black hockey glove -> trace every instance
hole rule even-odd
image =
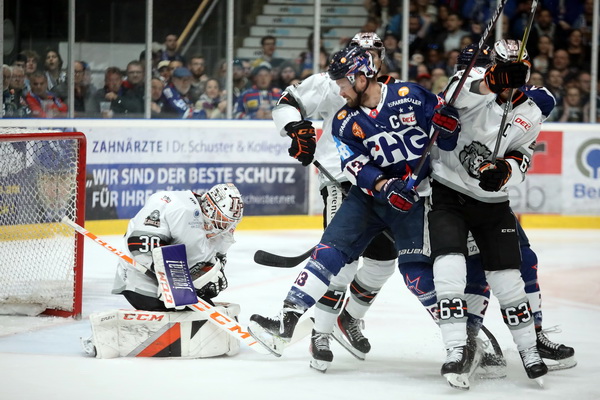
[[[408,212],[414,203],[419,200],[419,196],[414,189],[406,190],[406,181],[398,178],[391,178],[381,187],[380,195],[384,197],[393,208],[401,212]]]
[[[495,64],[487,69],[484,78],[485,82],[491,91],[498,94],[509,88],[518,88],[524,85],[526,82],[529,71],[529,63],[526,61],[519,62],[515,61],[513,62]]]
[[[292,142],[289,151],[289,155],[301,162],[303,166],[307,166],[312,162],[316,148],[316,141],[315,130],[310,121],[304,120],[291,122],[284,126],[288,136],[292,137]]]
[[[461,128],[458,111],[452,106],[449,105],[445,105],[437,109],[436,109],[432,118],[432,123],[435,129],[439,131],[440,138],[447,139],[454,135],[458,134],[460,132]]]
[[[508,161],[504,159],[497,159],[495,164],[488,162],[483,162],[479,168],[480,173],[479,180],[480,180],[479,185],[483,190],[491,192],[497,192],[507,183],[511,176],[512,172],[512,168]]]

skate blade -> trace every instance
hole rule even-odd
[[[283,351],[287,346],[288,342],[281,338],[273,335],[261,327],[260,325],[253,321],[250,321],[248,328],[248,333],[262,346],[272,354],[277,357],[281,357]]]
[[[360,360],[365,360],[366,356],[366,353],[361,352],[355,348],[350,344],[342,333],[337,326],[334,326],[332,335],[335,340],[345,349],[349,352],[355,357]]]
[[[461,390],[469,390],[470,386],[468,377],[467,373],[460,374],[452,373],[448,373],[443,375],[446,379],[449,385],[454,388]]]
[[[549,371],[555,371],[573,368],[578,364],[574,356],[560,360],[556,360],[544,358],[543,360],[547,366]]]
[[[542,388],[544,387],[544,381],[543,377],[539,377],[534,379],[538,385]]]
[[[310,367],[322,373],[325,373],[330,365],[331,365],[331,362],[324,361],[320,360],[317,360],[313,358],[310,362]]]

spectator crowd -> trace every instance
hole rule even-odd
[[[547,121],[566,122],[589,122],[591,79],[593,0],[571,0],[568,7],[563,7],[563,2],[541,0],[536,13],[527,46],[532,68],[529,84],[547,87],[557,99],[557,105]],[[436,93],[442,91],[453,73],[460,49],[478,41],[496,7],[496,0],[411,0],[408,19],[409,79]],[[152,51],[151,118],[223,119],[226,115],[226,88],[227,63],[223,60],[206,60],[202,54],[183,55],[177,51],[177,35],[170,34]],[[307,39],[307,49],[292,60],[277,57],[277,39],[272,36],[261,37],[261,53],[256,59],[234,59],[232,66],[234,119],[270,119],[272,110],[286,87],[296,83],[313,73],[313,38],[311,34]],[[57,118],[67,116],[68,86],[63,59],[56,49],[49,49],[41,56],[32,49],[20,52],[10,65],[3,65],[3,118]],[[98,89],[92,84],[90,64],[80,60],[74,62],[74,111],[77,118],[140,118],[144,116],[145,66],[145,51],[137,58],[129,62],[124,70],[113,65],[104,71],[104,86]],[[400,78],[402,61],[401,36],[403,19],[402,0],[363,0],[367,15],[364,26],[356,30],[375,32],[382,38],[386,51],[382,73]],[[505,38],[521,39],[531,10],[531,0],[509,0],[502,16],[502,33]],[[320,71],[326,71],[330,54],[345,46],[350,38],[340,38],[337,48],[326,49],[322,44],[318,58]],[[210,63],[216,65],[211,75],[206,65]],[[600,122],[600,110],[594,122]]]

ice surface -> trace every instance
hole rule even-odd
[[[568,230],[528,230],[532,246],[538,254],[540,282],[544,296],[544,327],[559,325],[563,333],[550,334],[550,339],[575,347],[578,364],[574,369],[548,373],[543,390],[527,378],[508,330],[503,326],[496,301],[492,301],[486,323],[499,340],[509,363],[507,379],[473,381],[470,392],[460,392],[449,387],[438,373],[445,355],[438,329],[417,300],[407,291],[398,273],[387,283],[367,316],[365,333],[373,347],[365,361],[359,361],[334,342],[332,346],[335,357],[330,369],[323,374],[309,368],[308,338],[287,349],[282,358],[258,354],[246,347],[236,356],[193,360],[126,358],[102,360],[84,356],[78,338],[90,336],[89,313],[119,308],[130,308],[122,297],[110,294],[116,262],[115,256],[86,239],[84,278],[84,315],[82,320],[35,317],[0,317],[0,400],[30,399],[141,400],[186,398],[209,399],[279,399],[283,400],[424,399],[534,399],[600,399],[600,347],[596,339],[600,331],[600,231]],[[242,306],[240,320],[245,324],[252,313],[275,314],[300,268],[280,269],[259,266],[252,261],[254,252],[259,249],[287,255],[299,255],[311,247],[320,237],[320,231],[238,231],[236,243],[229,252],[227,270],[230,286],[218,299],[238,303]],[[112,245],[122,247],[121,236],[102,237]]]

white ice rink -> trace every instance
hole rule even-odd
[[[539,254],[540,282],[544,296],[544,327],[559,325],[563,333],[551,334],[549,338],[575,347],[578,364],[574,369],[548,373],[543,390],[527,378],[509,334],[501,320],[497,303],[493,302],[485,322],[499,340],[509,364],[507,378],[500,380],[475,380],[467,393],[450,388],[439,374],[444,352],[438,329],[414,296],[407,291],[398,273],[387,283],[367,316],[365,333],[373,345],[366,361],[359,361],[334,342],[331,346],[336,357],[327,373],[323,374],[309,368],[308,337],[288,349],[281,358],[259,354],[245,347],[235,357],[189,360],[136,358],[98,359],[85,357],[79,345],[79,338],[90,334],[88,314],[118,308],[130,308],[122,297],[110,294],[116,261],[115,257],[86,238],[83,319],[79,321],[58,318],[0,317],[0,400],[108,400],[188,399],[333,400],[373,399],[500,399],[583,400],[600,398],[600,231],[528,230],[533,249]],[[321,231],[238,231],[236,243],[229,252],[227,270],[230,286],[217,300],[239,303],[243,309],[239,319],[245,324],[252,313],[275,314],[300,267],[286,270],[257,265],[252,260],[255,250],[262,249],[285,255],[300,255],[319,239]],[[115,246],[122,246],[120,237],[103,237]]]

